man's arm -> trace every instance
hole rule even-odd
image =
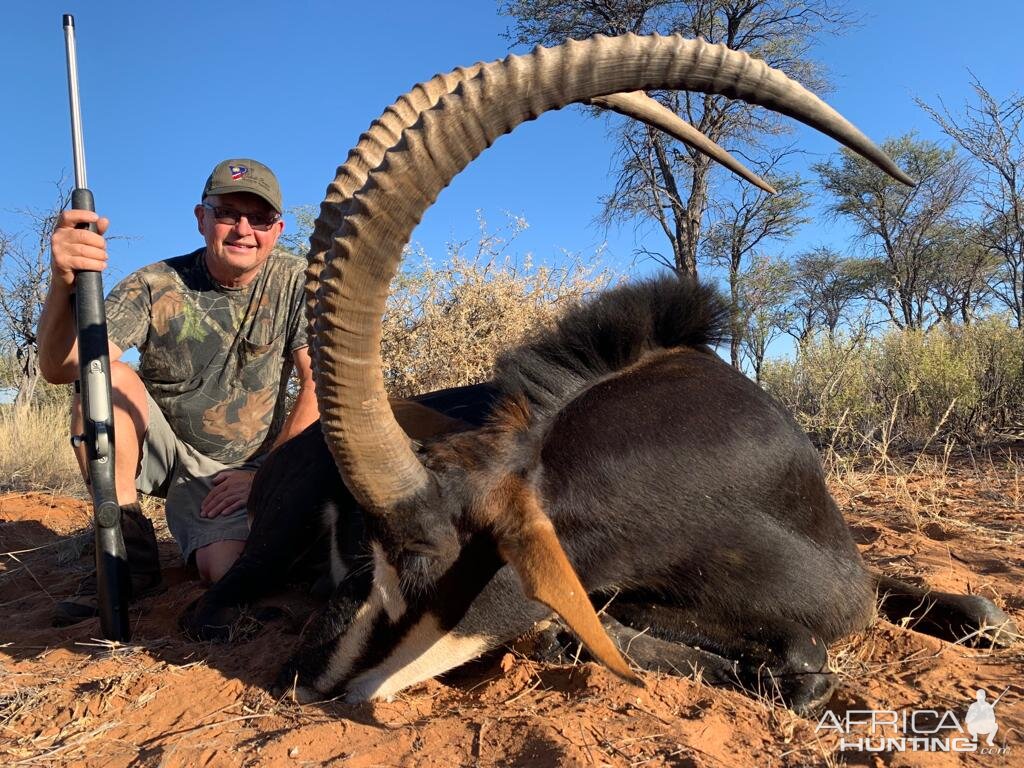
[[[86,270],[103,271],[108,262],[104,234],[110,222],[90,211],[68,210],[60,215],[51,239],[51,275],[49,288],[40,317],[37,332],[40,372],[48,382],[56,384],[69,383],[78,378],[77,329],[71,303],[76,271]],[[123,351],[112,342],[109,346],[110,361],[119,359]],[[96,223],[99,233],[94,233],[86,229],[74,229],[78,223]]]
[[[293,352],[293,359],[296,376],[299,381],[299,391],[291,411],[285,421],[281,431],[274,443],[275,448],[300,433],[307,427],[319,418],[318,404],[316,399],[311,360],[308,347],[300,347]]]

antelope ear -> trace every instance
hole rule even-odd
[[[466,426],[463,421],[449,417],[442,413],[414,401],[395,398],[389,398],[391,409],[398,423],[411,440],[423,440],[441,434],[458,430]]]
[[[558,540],[552,522],[542,511],[530,492],[520,494],[515,512],[523,516],[511,530],[506,529],[498,538],[499,553],[516,570],[527,596],[546,605],[561,617],[584,644],[593,656],[619,676],[635,683],[641,683],[604,630],[584,588]]]

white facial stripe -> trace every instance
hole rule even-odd
[[[322,693],[330,693],[339,682],[349,675],[354,664],[363,653],[368,639],[381,614],[385,613],[393,624],[405,612],[406,606],[399,589],[399,580],[397,572],[387,561],[379,544],[374,541],[371,546],[374,562],[374,577],[367,601],[360,606],[348,628],[338,640],[325,670],[314,682],[315,688]]]
[[[387,658],[374,668],[358,675],[347,687],[347,698],[351,701],[363,701],[373,698],[387,697],[405,688],[440,674],[480,655],[494,644],[494,636],[476,635],[462,636],[449,632],[442,631],[436,617],[431,614],[425,614]]]
[[[382,613],[381,602],[376,592],[372,589],[368,601],[361,605],[348,628],[338,640],[332,652],[326,668],[314,682],[314,686],[320,693],[329,694],[338,683],[348,675],[354,663],[362,653],[377,617]]]
[[[386,559],[382,549],[377,542],[372,542],[372,548],[374,564],[373,590],[380,593],[383,609],[387,614],[392,623],[397,622],[405,612],[407,607],[400,590],[400,581],[398,572]]]

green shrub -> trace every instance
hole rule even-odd
[[[784,403],[818,442],[849,448],[878,437],[908,446],[950,436],[968,443],[983,443],[1002,436],[1024,420],[1024,338],[1003,317],[992,317],[971,326],[938,326],[928,331],[891,331],[877,337],[811,341],[799,349],[795,360],[767,361],[762,377],[765,388]]]

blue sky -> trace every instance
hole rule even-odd
[[[112,220],[112,233],[133,237],[110,246],[118,277],[139,266],[199,246],[192,210],[210,167],[226,156],[254,156],[276,169],[287,205],[317,204],[336,167],[364,129],[401,92],[443,70],[508,54],[509,42],[501,36],[510,23],[489,0],[366,3],[340,2],[152,3],[37,0],[6,4],[0,39],[5,75],[0,81],[1,125],[0,229],[16,229],[22,224],[12,210],[28,206],[45,209],[54,200],[53,180],[72,169],[61,13],[75,13],[89,183],[100,211]],[[1012,0],[863,1],[848,6],[865,17],[860,27],[820,43],[819,58],[831,69],[836,88],[828,100],[877,142],[914,129],[927,138],[940,134],[913,102],[915,95],[959,108],[969,93],[969,68],[1000,98],[1021,87],[1020,30],[1024,28],[1024,4]],[[446,240],[472,238],[477,208],[497,225],[506,210],[525,217],[531,226],[518,248],[552,262],[566,249],[588,255],[607,241],[606,264],[628,269],[639,237],[656,249],[663,248],[657,232],[626,226],[606,232],[593,225],[599,197],[611,188],[609,144],[604,123],[573,109],[545,116],[502,139],[446,190],[413,236],[438,258]],[[817,218],[794,241],[775,250],[791,253],[822,242],[846,248],[848,230]],[[837,151],[833,141],[800,126],[793,137],[810,155],[794,163],[793,170]],[[650,271],[648,262],[633,271]]]

